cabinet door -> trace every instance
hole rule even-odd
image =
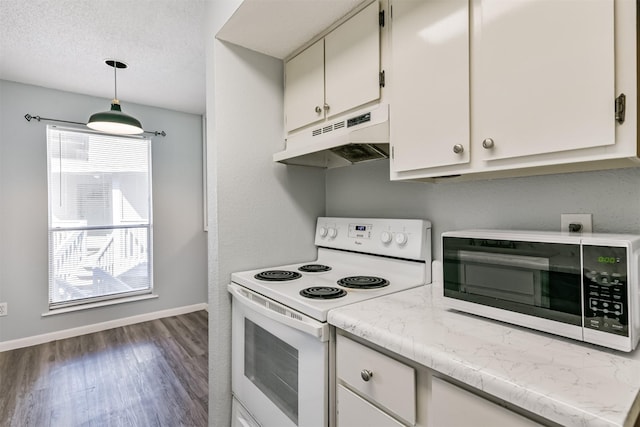
[[[340,384],[337,388],[337,427],[403,427],[403,425],[384,412],[372,405]]]
[[[465,163],[469,162],[470,123],[469,118],[469,11],[468,0],[400,0],[394,2],[391,32],[392,67],[390,73],[392,99],[391,103],[390,136],[394,154],[391,166],[395,172]]]
[[[429,408],[429,425],[435,427],[494,426],[527,427],[537,427],[542,425],[516,413],[438,378],[432,377],[432,396]]]
[[[325,37],[325,70],[326,102],[329,108],[327,113],[329,117],[333,116],[380,98],[379,74],[380,64],[379,6],[378,1],[374,2],[334,30]]]
[[[293,58],[285,64],[285,110],[286,130],[290,131],[318,121],[324,119],[324,41],[320,40]]]
[[[472,75],[472,90],[473,146],[485,161],[615,144],[614,102],[615,98],[614,75],[614,0],[565,1],[551,0],[473,0]],[[489,138],[494,142],[492,147],[483,147],[483,141]]]

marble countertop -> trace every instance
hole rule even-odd
[[[420,364],[564,426],[630,426],[640,406],[638,399],[640,389],[640,349],[628,354],[458,312],[446,310],[443,306],[442,285],[435,281],[433,284],[347,306],[330,311],[328,317],[330,324]]]

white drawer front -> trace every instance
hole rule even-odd
[[[365,396],[403,419],[411,424],[415,424],[416,416],[416,374],[413,368],[338,334],[336,356],[338,382],[345,383]],[[372,374],[369,380],[365,381],[362,377],[362,371],[368,371]]]
[[[404,425],[344,387],[339,385],[337,391],[337,427],[404,427]]]

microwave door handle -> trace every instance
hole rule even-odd
[[[506,266],[548,271],[549,269],[549,258],[527,256],[507,254],[468,251],[458,251],[458,259],[461,261],[475,262],[481,264],[496,264]]]
[[[251,310],[257,312],[270,319],[293,328],[323,341],[328,341],[328,325],[299,314],[299,319],[283,314],[279,311],[275,311],[269,308],[264,305],[250,299],[242,293],[243,288],[232,283],[228,288],[231,290],[233,296],[236,301]],[[268,301],[268,303],[278,307],[284,309],[285,313],[292,311],[282,305],[269,300],[265,297],[260,296],[261,300]]]

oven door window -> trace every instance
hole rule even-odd
[[[581,325],[581,269],[580,250],[579,245],[463,238],[445,237],[443,243],[444,257],[444,294],[448,297],[574,325]]]
[[[293,347],[254,323],[250,320],[245,318],[245,324],[244,376],[260,390],[289,418],[298,426],[298,351]]]

